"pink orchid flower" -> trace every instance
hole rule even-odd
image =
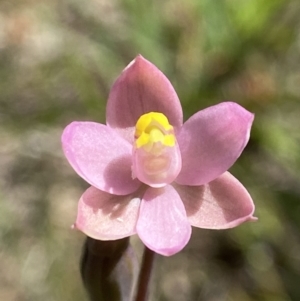
[[[181,105],[173,86],[159,69],[140,55],[123,70],[110,91],[106,112],[106,125],[93,122],[73,122],[66,127],[62,136],[62,144],[65,155],[76,173],[91,185],[84,193],[79,201],[77,220],[73,226],[96,240],[114,240],[137,234],[146,246],[157,253],[167,256],[177,253],[188,243],[191,235],[191,226],[209,229],[225,229],[234,227],[246,221],[253,220],[254,204],[249,194],[242,184],[227,171],[240,155],[249,140],[250,130],[254,116],[238,104],[231,102],[225,102],[197,112],[183,124],[183,117]]]

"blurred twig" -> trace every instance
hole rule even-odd
[[[151,279],[151,273],[153,265],[155,254],[152,250],[149,249],[145,246],[142,262],[141,266],[137,288],[137,293],[135,299],[135,301],[146,301],[148,296],[150,277]]]
[[[128,238],[112,241],[103,241],[97,240],[87,237],[83,247],[83,251],[81,261],[81,276],[85,287],[91,301],[126,301],[130,299],[135,277],[133,258],[127,252],[130,247]],[[125,265],[121,265],[123,261],[128,261]],[[124,290],[124,285],[127,286]]]

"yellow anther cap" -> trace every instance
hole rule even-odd
[[[138,120],[136,124],[135,136],[136,142],[136,148],[144,147],[149,152],[152,148],[153,144],[159,143],[163,146],[173,147],[175,144],[175,138],[173,128],[169,123],[168,119],[164,114],[155,112],[151,112],[141,116]]]

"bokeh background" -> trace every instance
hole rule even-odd
[[[139,53],[157,65],[172,82],[182,102],[186,118],[201,109],[225,100],[234,100],[256,115],[250,143],[231,171],[249,190],[255,202],[258,222],[244,224],[237,228],[225,231],[194,230],[190,243],[182,252],[170,258],[158,257],[155,267],[151,301],[252,301],[300,301],[300,42],[300,1],[294,0],[83,0],[0,0],[0,301],[77,301],[87,300],[79,275],[79,261],[84,235],[69,229],[76,216],[77,201],[87,185],[71,169],[63,156],[60,144],[60,136],[64,127],[73,120],[89,120],[105,122],[105,106],[110,86],[124,67]],[[132,238],[138,255],[140,251],[138,238]]]

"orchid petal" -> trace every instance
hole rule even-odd
[[[234,227],[246,221],[257,220],[253,215],[255,208],[251,197],[243,185],[234,177],[228,172],[226,172],[215,180],[205,185],[199,186],[183,186],[176,184],[175,188],[179,194],[185,206],[188,218],[191,224],[192,225],[200,228],[215,229],[225,229]]]
[[[171,125],[179,128],[182,124],[182,110],[180,102],[174,88],[164,74],[154,65],[139,55],[125,68],[112,87],[110,92],[106,111],[107,123],[110,127],[114,128],[126,139],[130,142],[133,142],[134,132],[134,128],[139,117],[144,114],[150,112],[159,112],[166,115]]]
[[[191,227],[187,219],[184,206],[177,192],[172,186],[169,185],[159,189],[149,188],[146,192],[142,200],[140,208],[140,213],[136,228],[139,236],[145,245],[152,250],[162,255],[169,256],[179,252],[189,241],[191,233]]]
[[[136,177],[142,182],[152,187],[162,187],[174,181],[181,169],[181,156],[179,148],[177,143],[172,147],[162,147],[162,150],[157,153],[159,154],[154,154],[142,148],[138,148],[134,150],[133,155],[133,170]]]
[[[106,192],[121,195],[129,194],[139,188],[140,182],[132,179],[131,169],[132,161],[131,156],[132,148],[130,144],[110,128],[101,124],[90,122],[73,122],[66,127],[62,136],[62,143],[64,152],[70,164],[79,175],[90,184],[95,187]]]
[[[138,216],[140,202],[140,198],[136,195],[117,196],[99,190],[92,186],[86,190],[80,199],[78,206],[78,211],[76,223],[74,224],[74,228],[78,229],[90,237],[102,240],[115,240],[130,236],[136,233],[135,227]]]
[[[176,180],[177,183],[184,185],[203,185],[213,180],[229,169],[240,155],[249,140],[250,130],[254,115],[243,108],[239,105],[231,102],[226,102],[208,108],[197,113],[190,118],[183,126],[177,137],[181,152],[182,158],[182,169]]]

